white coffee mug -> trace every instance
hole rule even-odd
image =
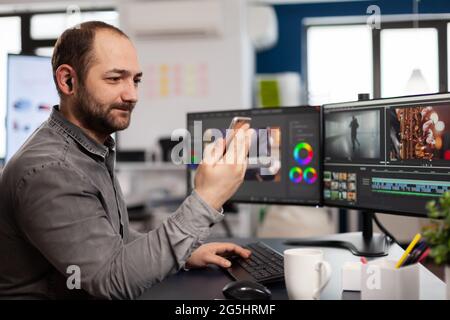
[[[288,294],[290,300],[303,300],[320,299],[320,294],[330,280],[331,274],[331,267],[329,263],[325,261],[323,251],[318,249],[311,249],[300,248],[296,249],[289,249],[284,251],[284,270],[286,287]]]

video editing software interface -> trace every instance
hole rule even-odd
[[[324,186],[323,194],[325,205],[351,207],[390,212],[406,213],[419,216],[426,216],[425,204],[430,200],[439,198],[443,193],[450,190],[450,94],[433,95],[386,99],[323,105],[324,127],[324,170],[323,174]]]
[[[194,113],[188,114],[188,129],[192,138],[191,160],[192,164],[188,166],[188,187],[192,191],[197,164],[202,157],[195,148],[195,144],[205,146],[211,140],[211,130],[218,129],[222,132],[224,136],[233,118],[237,116],[246,117],[251,117],[252,139],[252,146],[249,153],[249,162],[243,183],[232,198],[233,201],[243,202],[283,203],[290,204],[317,205],[321,204],[320,136],[321,132],[320,123],[320,108],[304,106],[279,108],[238,110],[220,112]],[[201,124],[201,134],[194,132]]]

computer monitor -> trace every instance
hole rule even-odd
[[[321,116],[319,107],[302,106],[298,107],[270,108],[194,113],[187,114],[187,124],[192,140],[192,159],[194,163],[188,166],[188,193],[192,190],[197,164],[201,160],[202,150],[196,150],[195,145],[203,147],[210,140],[211,130],[216,129],[223,133],[224,138],[233,117],[239,116],[252,118],[250,127],[254,130],[252,136],[252,146],[249,153],[249,164],[243,183],[231,199],[232,202],[292,204],[301,205],[320,205],[322,200],[321,171]]]
[[[375,212],[381,212],[422,217],[427,217],[426,205],[428,201],[439,199],[450,187],[450,94],[436,94],[331,104],[323,105],[324,133],[324,170],[323,179],[324,205],[362,210],[363,232],[325,237],[317,240],[299,241],[288,241],[292,245],[314,245],[346,248],[356,255],[373,257],[387,255],[392,239],[382,234],[372,234],[372,218]]]
[[[427,217],[426,203],[440,198],[446,191],[450,191],[450,94],[436,94],[343,103],[323,105],[324,121],[324,205],[335,206],[422,217]]]
[[[8,161],[39,125],[47,119],[51,111],[53,105],[57,104],[59,99],[53,79],[51,60],[49,57],[44,57],[28,55],[21,55],[9,54],[7,62],[7,103],[6,126],[6,161]]]

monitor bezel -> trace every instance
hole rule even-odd
[[[300,105],[298,106],[286,106],[262,108],[242,109],[234,109],[206,112],[188,112],[186,118],[186,127],[188,131],[190,116],[201,114],[209,114],[234,112],[239,113],[256,112],[285,109],[294,110],[303,110],[308,109],[308,112],[312,112],[317,111],[319,114],[319,151],[322,155],[324,150],[323,141],[323,114],[321,106],[307,105]],[[318,164],[319,172],[319,198],[318,202],[314,203],[268,200],[269,201],[259,200],[251,200],[233,199],[231,198],[226,202],[236,204],[259,204],[282,205],[292,205],[312,207],[323,207],[323,157],[319,157],[319,166]],[[190,170],[187,164],[186,166],[186,171],[187,195],[189,196],[193,190],[190,185]]]
[[[323,155],[325,155],[325,110],[326,108],[355,107],[367,105],[369,107],[373,107],[382,106],[391,103],[395,105],[399,105],[409,103],[413,104],[428,103],[450,102],[450,92],[445,93],[423,94],[383,98],[375,99],[354,101],[335,103],[324,104],[322,107],[322,111],[323,121],[322,126],[323,132],[322,136],[323,140]],[[429,218],[428,214],[423,214],[398,210],[391,210],[379,209],[371,207],[359,206],[341,205],[334,203],[328,203],[323,197],[323,206],[326,207],[340,208],[352,210],[366,211],[380,213],[421,218]],[[322,161],[323,165],[322,171],[325,169],[325,161]]]

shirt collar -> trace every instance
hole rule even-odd
[[[114,151],[115,144],[114,139],[110,136],[107,137],[105,144],[101,144],[95,141],[83,132],[83,130],[66,119],[62,114],[59,109],[59,105],[55,105],[52,111],[50,116],[50,120],[57,124],[81,146],[86,150],[92,154],[97,155],[105,159],[110,151]]]

